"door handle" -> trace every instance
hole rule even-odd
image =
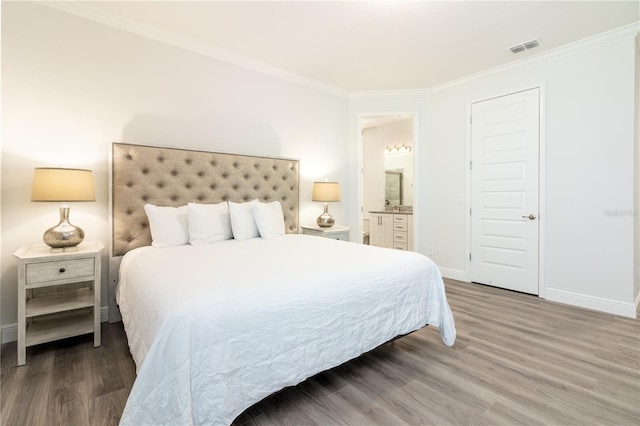
[[[523,215],[522,218],[527,218],[531,220],[535,220],[536,218],[537,217],[533,214],[531,214],[527,216]]]

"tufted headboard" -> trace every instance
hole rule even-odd
[[[163,206],[181,206],[189,202],[206,203],[216,203],[224,201],[242,202],[257,199],[264,201],[279,200],[282,205],[287,233],[298,233],[299,192],[299,160],[294,160],[208,152],[192,150],[114,143],[112,153],[112,255],[120,256],[132,249],[151,244],[151,236],[144,205],[148,203]]]

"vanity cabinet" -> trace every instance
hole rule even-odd
[[[372,213],[370,216],[369,230],[370,234],[370,245],[389,248],[393,248],[394,241],[393,230],[393,214],[379,213]]]
[[[393,237],[394,241],[393,245],[393,249],[413,251],[413,216],[405,214],[393,214]]]
[[[410,214],[388,213],[383,213],[371,212],[369,228],[370,228],[370,245],[395,249],[413,251],[413,216]]]

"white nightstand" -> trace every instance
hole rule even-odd
[[[329,228],[324,228],[317,226],[301,226],[303,235],[305,234],[317,236],[339,240],[349,241],[350,228],[342,226],[333,226]]]
[[[100,243],[80,244],[75,251],[51,252],[50,247],[42,245],[21,247],[14,254],[18,261],[18,365],[24,365],[26,361],[26,347],[83,334],[94,333],[94,348],[101,345],[100,315],[101,253],[104,246]]]

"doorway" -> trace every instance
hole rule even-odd
[[[471,105],[471,157],[470,161],[471,185],[470,234],[471,238],[470,265],[471,281],[532,294],[539,295],[540,145],[540,88],[535,88],[477,102]]]
[[[375,244],[376,239],[369,240],[373,225],[382,226],[383,222],[377,214],[403,211],[406,215],[413,212],[415,189],[415,163],[414,159],[416,135],[416,113],[400,113],[366,114],[360,115],[359,125],[360,141],[360,152],[362,164],[360,179],[361,201],[360,215],[363,233],[363,242]],[[390,235],[385,246],[394,247],[393,239]],[[393,224],[389,224],[389,232],[391,236]],[[410,231],[407,224],[406,233],[413,232],[413,226]]]

